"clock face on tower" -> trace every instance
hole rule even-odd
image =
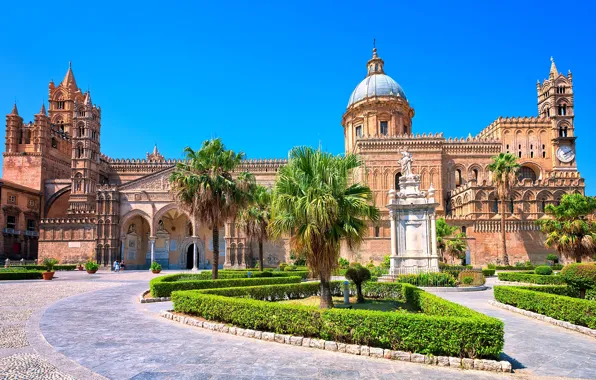
[[[564,163],[568,163],[572,161],[575,157],[575,153],[572,147],[568,146],[562,146],[558,148],[556,152],[556,156],[559,160],[560,161]]]

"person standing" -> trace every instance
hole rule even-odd
[[[114,270],[115,272],[119,272],[120,270],[120,263],[116,260],[113,265],[114,266]]]

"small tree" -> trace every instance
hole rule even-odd
[[[357,302],[361,303],[365,301],[364,297],[362,293],[362,284],[371,278],[370,270],[358,264],[350,266],[346,272],[345,277],[356,285],[357,293]]]
[[[445,261],[445,253],[452,257],[456,257],[461,260],[465,259],[465,254],[467,246],[465,233],[461,232],[456,232],[460,230],[455,226],[449,225],[444,218],[438,218],[436,223],[437,247],[443,257],[443,261]]]
[[[263,253],[263,243],[268,237],[268,226],[270,218],[271,193],[269,189],[261,185],[250,184],[248,192],[249,203],[247,207],[240,209],[236,220],[236,224],[238,228],[242,229],[250,241],[256,240],[258,244],[259,266],[260,271],[263,271],[264,262]]]
[[[596,265],[592,264],[588,264],[574,263],[575,264],[570,264],[564,267],[560,274],[567,284],[579,290],[580,294],[580,298],[585,298],[586,290],[596,287]]]
[[[536,221],[546,236],[545,245],[556,249],[560,254],[573,259],[579,263],[583,257],[589,257],[596,252],[596,223],[588,217],[596,211],[596,198],[586,196],[579,194],[563,195],[559,206],[549,205],[544,209],[549,218]]]

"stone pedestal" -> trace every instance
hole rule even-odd
[[[432,184],[428,192],[420,191],[420,175],[409,174],[399,179],[400,191],[389,190],[389,202],[387,207],[390,211],[391,223],[391,263],[389,276],[384,280],[389,280],[396,275],[405,274],[414,274],[426,272],[439,272],[438,264],[439,260],[437,253],[436,238],[435,210],[439,203],[435,201]]]

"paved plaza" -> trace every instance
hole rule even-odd
[[[513,362],[516,373],[511,375],[433,367],[410,363],[392,361],[285,345],[229,335],[182,325],[159,317],[158,311],[172,307],[170,303],[139,304],[138,295],[149,287],[150,272],[101,273],[91,276],[83,272],[57,272],[57,279],[50,282],[36,281],[0,282],[0,375],[0,379],[91,379],[96,378],[125,379],[280,379],[289,378],[320,379],[324,378],[351,379],[355,378],[378,379],[402,378],[455,379],[538,378],[596,378],[596,339],[491,306],[487,301],[492,298],[492,289],[474,293],[437,293],[444,297],[505,321],[505,354]]]

